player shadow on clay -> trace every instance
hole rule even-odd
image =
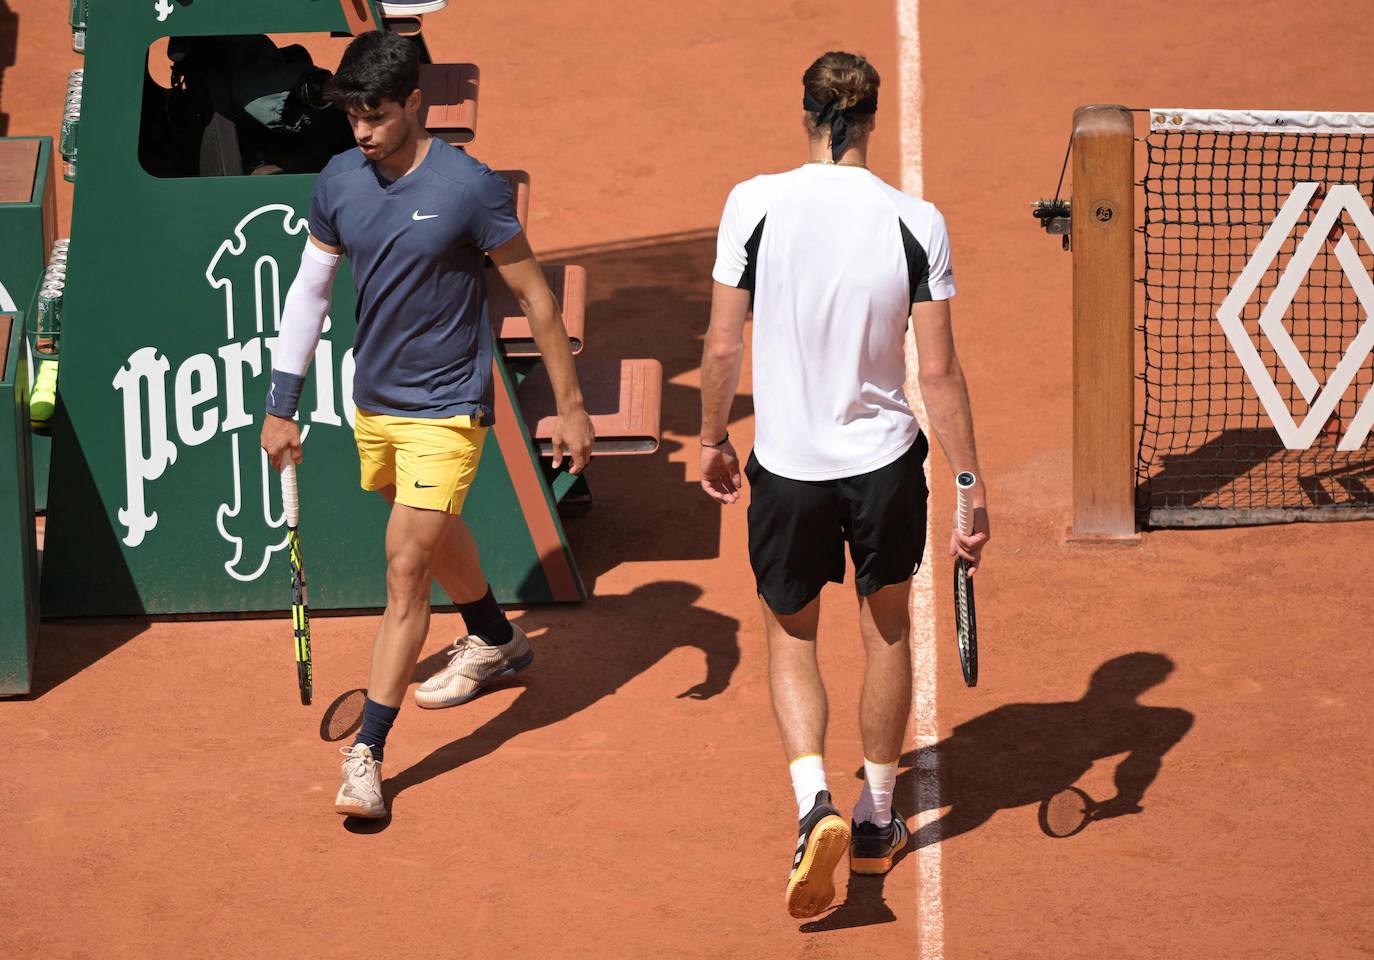
[[[707,700],[726,691],[740,658],[737,620],[696,605],[703,591],[697,585],[676,581],[663,581],[640,586],[629,594],[596,596],[570,613],[566,608],[543,608],[518,620],[528,632],[547,626],[547,632],[531,641],[535,656],[533,666],[515,679],[525,690],[501,713],[465,735],[441,747],[384,782],[383,789],[389,811],[400,794],[490,754],[519,735],[564,721],[606,698],[680,647],[696,647],[705,655],[705,675],[700,682],[676,694],[677,699]],[[442,649],[419,663],[414,675],[417,680],[427,677],[447,663],[447,651]],[[389,824],[390,817],[375,822],[346,818],[345,828],[358,833],[379,832]]]
[[[905,853],[964,834],[987,823],[997,811],[1036,804],[1074,785],[1100,759],[1126,754],[1113,773],[1118,794],[1097,805],[1094,820],[1142,812],[1141,801],[1160,771],[1164,755],[1190,731],[1194,714],[1181,708],[1144,706],[1136,701],[1142,694],[1163,682],[1174,669],[1173,660],[1161,654],[1137,652],[1110,659],[1097,668],[1082,699],[1068,702],[1007,704],[957,726],[952,735],[937,744],[903,754],[895,794],[898,809],[908,816],[931,809],[949,809],[938,819],[917,830]],[[895,921],[896,917],[884,899],[884,876],[851,877],[846,901],[825,917],[801,926],[806,933]],[[939,797],[917,783],[918,771],[933,767],[939,775]]]

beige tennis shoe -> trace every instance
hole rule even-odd
[[[414,694],[415,703],[424,708],[439,708],[457,705],[467,702],[503,678],[513,675],[532,664],[533,655],[526,633],[518,626],[512,623],[513,637],[507,644],[490,647],[475,636],[464,636],[454,641],[448,665],[417,687]]]
[[[373,758],[371,747],[366,744],[356,743],[347,747],[340,747],[340,751],[345,757],[341,770],[342,782],[336,797],[335,809],[339,814],[370,819],[384,819],[387,812],[382,794],[380,770],[381,763]]]

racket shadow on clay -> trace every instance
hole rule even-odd
[[[1182,708],[1150,706],[1137,702],[1142,695],[1164,682],[1175,667],[1173,661],[1162,654],[1137,652],[1110,659],[1096,669],[1082,698],[1073,701],[1006,704],[955,727],[951,736],[929,748],[935,757],[922,758],[916,750],[903,756],[903,763],[915,768],[918,761],[939,771],[939,805],[947,812],[918,830],[914,839],[916,848],[977,829],[1000,810],[1045,804],[1057,823],[1060,804],[1072,815],[1075,803],[1083,807],[1070,817],[1076,832],[1088,822],[1141,812],[1143,798],[1162,769],[1164,755],[1190,731],[1195,716]],[[1097,801],[1071,789],[1096,761],[1124,754],[1113,774],[1117,795]],[[921,810],[933,807],[932,790],[920,790]],[[898,777],[911,779],[910,795],[917,795],[914,768]]]
[[[362,687],[342,693],[331,702],[323,715],[320,726],[320,739],[326,742],[338,742],[353,734],[361,727],[366,692]]]
[[[1005,704],[956,726],[950,736],[935,745],[903,754],[893,804],[914,827],[914,815],[939,809],[942,815],[914,831],[907,853],[979,828],[1001,810],[1023,807],[1045,812],[1048,836],[1073,836],[1094,821],[1143,812],[1141,801],[1161,770],[1165,754],[1188,733],[1195,717],[1186,709],[1143,705],[1137,699],[1167,679],[1175,663],[1162,654],[1139,652],[1110,659],[1094,670],[1083,698],[1074,701]],[[894,918],[884,896],[883,877],[851,877],[847,900],[829,914],[801,927],[804,933],[889,922]],[[1118,795],[1097,801],[1075,785],[1098,760],[1124,754],[1113,775]],[[934,778],[927,772],[918,783],[918,771],[936,771]]]
[[[1046,836],[1058,839],[1064,839],[1075,836],[1094,821],[1141,813],[1144,809],[1136,804],[1118,798],[1111,804],[1095,801],[1082,787],[1070,786],[1043,800],[1038,810],[1037,819],[1042,831]]]

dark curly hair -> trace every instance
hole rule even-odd
[[[374,110],[386,99],[401,103],[419,86],[420,56],[416,45],[398,34],[380,31],[370,31],[359,35],[349,44],[341,60],[337,72],[325,87],[324,96],[341,109]]]

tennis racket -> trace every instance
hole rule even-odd
[[[957,556],[954,571],[954,592],[958,649],[963,676],[968,687],[976,686],[978,678],[978,654],[974,591],[973,582],[967,571],[966,560]],[[956,478],[958,505],[957,520],[960,532],[966,536],[973,532],[973,510],[970,499],[970,491],[977,482],[973,473],[961,471]]]
[[[299,503],[295,465],[288,463],[281,472],[283,501],[288,529],[288,554],[291,576],[291,609],[297,673],[301,703],[307,706],[311,704],[313,688],[313,675],[309,623],[307,588],[299,535]]]

